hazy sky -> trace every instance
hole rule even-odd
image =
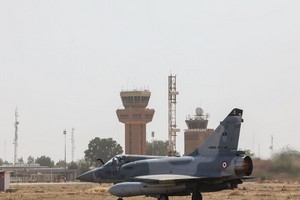
[[[0,157],[13,162],[14,112],[18,106],[19,116],[19,157],[23,157],[25,162],[30,154],[35,157],[45,155],[57,161],[64,158],[64,143],[63,130],[67,129],[68,145],[67,160],[71,159],[70,133],[73,126],[75,130],[76,159],[83,157],[89,141],[95,137],[105,138],[112,137],[124,147],[124,125],[118,122],[115,110],[123,107],[119,94],[120,90],[142,89],[147,88],[152,92],[148,107],[156,110],[153,120],[147,127],[147,132],[155,131],[157,139],[167,139],[167,78],[170,73],[177,74],[177,86],[179,93],[177,107],[177,123],[181,131],[177,139],[177,149],[183,154],[183,130],[186,129],[185,120],[187,115],[194,114],[196,107],[200,106],[211,115],[208,127],[215,128],[234,107],[243,108],[245,122],[242,126],[239,148],[249,148],[262,157],[270,157],[271,134],[274,136],[274,149],[277,151],[286,146],[299,150],[300,132],[298,128],[300,112],[300,11],[300,1],[257,0],[245,1],[184,1],[170,0],[103,1],[95,0],[82,1],[70,0],[50,1],[32,0],[28,1],[0,0]]]

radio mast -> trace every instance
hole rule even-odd
[[[273,154],[274,147],[273,140],[273,133],[271,136],[271,144],[269,148],[270,149],[271,157]]]
[[[15,121],[14,125],[15,127],[15,131],[14,146],[14,165],[16,165],[18,161],[18,154],[17,156],[18,152],[18,123],[19,125],[18,118],[19,115],[16,107],[15,112]]]
[[[72,158],[71,156],[72,159],[72,162],[74,162],[75,148],[75,139],[74,134],[75,128],[72,128],[71,133],[71,144],[72,148],[71,146],[72,150],[71,148],[72,156],[71,154]]]
[[[180,92],[176,91],[176,75],[170,75],[168,78],[168,141],[169,139],[168,154],[170,156],[176,156],[176,134],[181,130],[175,127],[177,127],[176,122],[176,97],[179,93]]]

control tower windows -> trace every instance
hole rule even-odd
[[[150,97],[148,96],[124,96],[123,98],[122,96],[122,101],[128,103],[147,103],[149,101]]]
[[[138,103],[139,103],[141,98],[139,97],[141,96],[135,96],[134,99],[135,102]]]
[[[142,97],[141,101],[144,102],[148,102],[150,97],[146,96],[142,96]]]

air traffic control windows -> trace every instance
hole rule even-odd
[[[123,96],[122,99],[123,102],[130,103],[145,103],[149,101],[150,97],[148,96]]]

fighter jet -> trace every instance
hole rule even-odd
[[[243,111],[235,107],[206,140],[202,145],[188,156],[178,157],[160,157],[148,156],[126,155],[119,155],[114,157],[103,166],[87,172],[77,178],[83,181],[105,183],[109,182],[115,184],[109,188],[109,193],[117,197],[121,200],[125,197],[143,195],[157,198],[157,200],[168,200],[170,196],[182,196],[191,195],[191,200],[202,200],[202,192],[211,192],[235,188],[251,175],[253,168],[253,163],[251,158],[245,155],[245,152],[237,150],[242,120]]]

